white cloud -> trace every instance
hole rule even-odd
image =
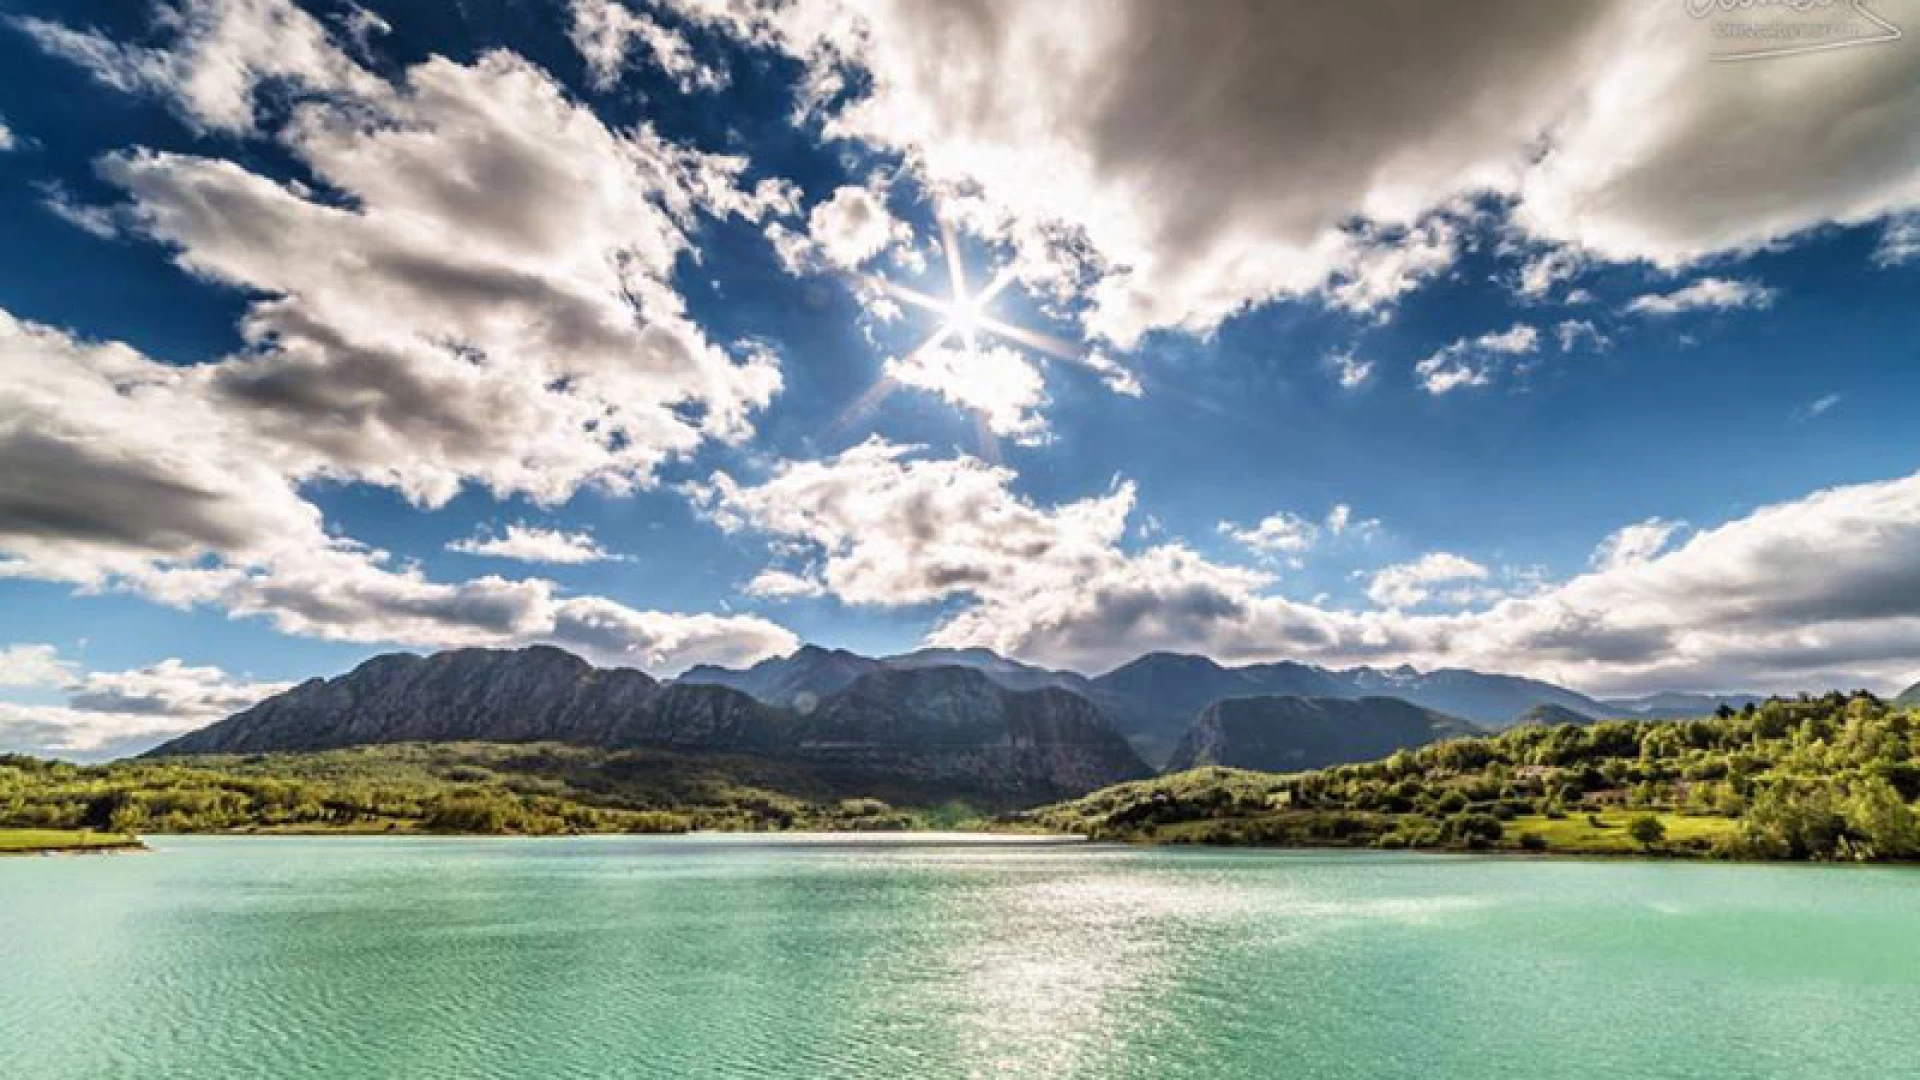
[[[1776,296],[1776,292],[1755,282],[1707,276],[1677,291],[1664,294],[1645,294],[1635,298],[1627,306],[1628,311],[1658,316],[1664,316],[1698,310],[1725,310],[1768,307]]]
[[[825,594],[826,588],[821,582],[810,576],[777,569],[766,569],[754,577],[746,587],[746,592],[750,595],[775,599],[790,599],[818,597]]]
[[[1375,364],[1370,360],[1361,358],[1350,350],[1346,352],[1333,354],[1328,357],[1328,362],[1334,372],[1337,382],[1343,389],[1355,390],[1365,385],[1372,377]]]
[[[1555,327],[1555,334],[1560,350],[1564,353],[1572,352],[1577,348],[1584,347],[1594,352],[1604,352],[1612,345],[1611,339],[1590,320],[1569,320],[1560,321]]]
[[[613,132],[542,71],[509,53],[486,53],[469,66],[431,57],[391,84],[369,72],[331,42],[322,26],[284,0],[195,0],[161,21],[171,40],[165,47],[133,49],[36,19],[18,20],[44,46],[84,64],[113,86],[158,93],[205,127],[249,134],[262,124],[254,99],[263,80],[307,91],[283,117],[265,116],[271,135],[333,192],[327,199],[219,159],[137,150],[103,158],[100,173],[132,198],[117,218],[174,250],[183,268],[257,296],[241,326],[251,349],[217,368],[216,392],[278,427],[274,439],[286,470],[394,486],[424,505],[443,504],[465,481],[554,503],[586,484],[618,492],[649,483],[657,466],[713,440],[742,440],[782,382],[773,358],[760,350],[729,357],[689,320],[671,277],[703,215],[758,218],[794,208],[792,186],[769,180],[748,191],[738,182],[746,162],[670,144],[647,127]]]
[[[1551,293],[1555,286],[1572,278],[1583,269],[1585,261],[1577,251],[1564,247],[1552,247],[1534,254],[1522,266],[1515,281],[1515,291],[1523,298],[1529,300],[1543,300]],[[1570,295],[1566,302],[1573,302]]]
[[[1589,261],[1647,261],[1672,269],[1717,253],[1750,251],[1827,222],[1861,223],[1920,204],[1920,81],[1901,48],[1887,45],[1750,65],[1713,63],[1714,27],[1675,4],[1590,3],[1575,10],[1517,2],[1397,7],[1391,17],[1336,6],[1193,9],[1146,0],[1088,6],[989,0],[957,7],[888,0],[803,0],[768,8],[679,0],[688,16],[805,60],[810,101],[829,133],[900,152],[937,192],[977,195],[976,225],[1015,246],[1024,279],[1088,298],[1087,327],[1126,348],[1155,327],[1207,332],[1236,312],[1275,297],[1319,294],[1335,305],[1376,312],[1453,264],[1460,245],[1431,221],[1480,193],[1496,194],[1534,257],[1520,275],[1520,291],[1538,299]]]
[[[0,115],[0,152],[12,151],[17,148],[19,144],[17,139],[7,124],[4,117]]]
[[[1028,445],[1044,441],[1048,428],[1040,410],[1048,403],[1044,379],[1037,365],[1022,352],[1003,346],[987,346],[970,353],[958,347],[921,348],[902,359],[889,357],[882,366],[883,376],[899,384],[934,393],[958,407],[974,411],[995,435]]]
[[[333,474],[327,462],[312,463],[308,446],[288,447],[283,415],[223,392],[222,382],[234,361],[179,367],[156,363],[119,344],[88,344],[0,312],[0,455],[9,465],[0,474],[0,575],[70,583],[88,590],[120,589],[176,606],[210,605],[237,617],[263,617],[282,632],[346,641],[413,644],[428,647],[549,641],[578,648],[602,660],[670,670],[719,654],[738,662],[792,649],[793,634],[760,618],[636,612],[601,597],[561,597],[551,582],[484,577],[453,583],[431,581],[415,567],[393,567],[388,556],[326,532],[318,509],[299,493],[305,476]]]
[[[674,79],[683,93],[723,89],[729,81],[725,71],[699,61],[686,37],[614,0],[572,0],[570,38],[587,64],[594,88],[605,90],[618,83],[635,41],[641,43],[652,62]]]
[[[498,536],[482,533],[447,544],[448,550],[468,554],[516,560],[526,562],[571,565],[619,559],[602,548],[589,531],[570,532],[511,523]]]
[[[1534,353],[1538,347],[1538,331],[1530,325],[1516,324],[1507,330],[1485,333],[1474,339],[1458,339],[1415,364],[1415,375],[1421,387],[1430,394],[1441,395],[1460,388],[1490,385],[1508,365],[1512,357]]]
[[[216,666],[190,666],[173,657],[147,667],[117,672],[90,672],[68,686],[69,704],[75,710],[171,717],[201,724],[240,711],[292,685],[278,682],[237,682]]]
[[[14,644],[0,647],[0,687],[40,687],[61,685],[69,681],[73,674],[73,666],[61,658],[55,646],[44,644]]]
[[[78,203],[65,188],[55,181],[41,185],[41,207],[71,225],[99,239],[114,239],[120,235],[119,227],[111,208]]]
[[[1515,216],[1522,226],[1547,239],[1573,243],[1596,257],[1616,261],[1645,260],[1670,269],[1717,254],[1752,252],[1825,223],[1859,224],[1920,204],[1920,127],[1909,119],[1920,110],[1920,77],[1901,45],[1874,46],[1745,63],[1715,63],[1715,18],[1693,19],[1682,4],[1626,4],[1564,76],[1580,89],[1578,105],[1562,113],[1546,132],[1541,156],[1520,177]],[[1814,9],[1807,18],[1827,18],[1832,12]],[[1737,11],[1723,18],[1753,18]]]
[[[1654,517],[1622,528],[1609,535],[1597,546],[1590,560],[1592,566],[1601,571],[1612,571],[1648,562],[1665,550],[1676,535],[1686,527],[1686,523]]]
[[[1613,542],[1591,572],[1557,583],[1508,572],[1521,587],[1504,595],[1486,566],[1442,551],[1381,572],[1369,583],[1381,608],[1345,612],[1269,594],[1270,573],[1211,561],[1174,542],[1128,547],[1135,489],[1124,481],[1104,495],[1046,507],[1014,493],[1012,473],[969,458],[932,459],[915,449],[873,440],[824,461],[784,463],[758,485],[717,474],[699,496],[723,528],[766,533],[807,563],[805,577],[844,603],[888,607],[941,602],[949,612],[926,637],[932,645],[985,645],[1037,663],[1096,671],[1156,648],[1203,652],[1229,662],[1292,659],[1332,664],[1403,662],[1533,674],[1602,694],[1678,687],[1788,689],[1831,684],[1888,687],[1910,681],[1920,633],[1920,476],[1818,492],[1694,534],[1675,549],[1663,522],[1646,522]],[[1406,610],[1437,601],[1459,610],[1430,613]]]
[[[1820,417],[1844,401],[1844,395],[1837,393],[1827,393],[1807,403],[1794,411],[1793,417],[1796,421],[1805,422]]]
[[[44,18],[16,17],[15,24],[48,51],[82,65],[102,83],[123,91],[152,93],[165,98],[188,123],[210,131],[241,134],[254,130],[257,90],[271,80],[311,91],[379,95],[385,87],[332,44],[323,25],[287,0],[180,0],[177,6],[159,0],[154,21],[171,39],[165,47],[126,46],[93,31],[76,30]]]
[[[1427,216],[1410,228],[1354,233],[1351,248],[1334,268],[1325,292],[1329,304],[1356,313],[1385,318],[1401,297],[1451,268],[1463,247],[1462,223],[1444,213]]]
[[[31,650],[46,666],[32,682],[0,680],[0,685],[59,686],[68,697],[63,705],[22,704],[0,700],[0,747],[63,757],[101,757],[137,752],[168,736],[204,726],[287,688],[289,683],[237,681],[215,666],[190,666],[173,657],[143,668],[114,672],[96,671],[78,674],[74,664],[60,658],[50,646],[17,646],[0,651],[0,670],[4,670],[4,658],[20,649]]]
[[[1887,223],[1873,257],[1875,264],[1883,268],[1907,264],[1920,258],[1920,212],[1900,215]]]
[[[794,273],[821,266],[851,272],[897,244],[911,244],[913,236],[910,226],[894,217],[887,207],[885,191],[850,185],[841,187],[810,210],[806,235],[793,234],[780,224],[769,225],[768,232],[784,265]]]
[[[1336,536],[1344,534],[1353,524],[1351,507],[1346,504],[1336,504],[1330,511],[1327,517],[1326,523],[1328,530]],[[1374,523],[1368,522],[1363,522],[1359,525],[1363,527]]]
[[[1218,531],[1255,553],[1266,556],[1297,556],[1311,549],[1318,540],[1319,528],[1316,524],[1296,515],[1282,511],[1270,515],[1250,527],[1240,527],[1231,522],[1223,521],[1218,524]],[[1345,511],[1345,507],[1338,507],[1335,512]]]
[[[326,199],[223,160],[144,150],[108,155],[99,171],[131,197],[118,218],[173,249],[183,268],[254,296],[241,328],[249,347],[237,356],[184,368],[155,363],[119,345],[91,345],[0,313],[0,439],[11,467],[0,481],[0,576],[35,577],[267,618],[281,631],[343,640],[435,646],[553,640],[610,660],[668,669],[715,654],[737,660],[792,646],[792,634],[762,619],[633,611],[602,597],[561,598],[550,581],[485,577],[446,584],[327,531],[300,485],[325,478],[390,486],[423,506],[440,506],[468,483],[555,504],[588,485],[619,493],[650,484],[659,465],[712,441],[741,441],[782,380],[764,352],[727,356],[687,316],[671,277],[703,215],[757,218],[793,208],[791,187],[774,181],[743,189],[744,161],[676,147],[647,128],[613,132],[540,70],[507,53],[487,53],[470,65],[429,58],[393,85],[361,68],[310,18],[282,0],[196,1],[162,20],[168,45],[134,49],[35,19],[18,21],[35,39],[117,87],[159,93],[200,127],[249,135],[262,127],[335,193]],[[304,92],[283,116],[255,113],[263,80]]]
[[[1296,569],[1305,564],[1302,556],[1321,544],[1324,537],[1340,538],[1351,535],[1364,541],[1375,535],[1381,525],[1377,519],[1356,519],[1348,504],[1335,504],[1320,524],[1284,510],[1273,513],[1251,526],[1244,527],[1229,521],[1218,522],[1217,531],[1264,559],[1270,561],[1283,561]]]
[[[1144,388],[1138,377],[1131,371],[1102,352],[1095,350],[1086,354],[1081,361],[1083,365],[1100,377],[1103,384],[1114,393],[1135,398],[1143,396]]]
[[[1435,596],[1435,586],[1456,582],[1486,580],[1489,576],[1488,568],[1461,556],[1446,552],[1430,552],[1411,562],[1387,567],[1373,574],[1367,589],[1368,598],[1384,607],[1395,609],[1416,607],[1426,603]]]
[[[102,712],[55,705],[22,704],[0,701],[0,747],[36,756],[83,760],[108,759],[140,752],[172,736],[204,726],[210,720],[151,714]]]

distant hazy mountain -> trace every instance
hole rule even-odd
[[[1003,657],[989,649],[976,647],[967,649],[930,648],[888,657],[881,661],[886,667],[899,670],[949,666],[969,668],[983,673],[1000,685],[1010,689],[1023,690],[1057,687],[1086,695],[1091,690],[1091,680],[1076,672],[1045,669]]]
[[[1550,726],[1564,724],[1585,724],[1591,722],[1594,718],[1560,705],[1543,703],[1528,710],[1519,717],[1512,726]]]
[[[747,693],[765,703],[811,709],[820,697],[839,691],[863,675],[883,669],[881,662],[841,649],[827,649],[807,644],[789,656],[770,658],[742,671],[710,665],[697,666],[683,674],[676,682],[683,685],[721,685]]]
[[[315,750],[358,745],[421,741],[558,742],[587,746],[753,755],[820,764],[856,786],[859,776],[885,776],[891,789],[902,779],[926,779],[930,790],[961,790],[1035,801],[1147,775],[1150,771],[1086,698],[1061,689],[1010,691],[979,671],[952,666],[901,671],[877,667],[816,700],[808,711],[769,704],[733,687],[689,682],[662,684],[635,670],[599,669],[558,648],[538,647],[512,651],[466,649],[421,657],[409,654],[381,655],[336,678],[311,680],[218,723],[165,744],[149,756]],[[819,675],[858,667],[862,658],[819,650],[798,667]],[[762,686],[781,687],[770,672]]]
[[[1356,699],[1263,696],[1230,698],[1211,703],[1197,715],[1171,757],[1169,772],[1207,765],[1285,772],[1383,758],[1394,752],[1444,739],[1484,733],[1462,720],[1392,698],[1364,697]]]
[[[705,665],[692,668],[675,681],[685,684],[722,685],[746,692],[766,703],[811,709],[820,698],[843,689],[859,677],[879,670],[909,670],[937,667],[960,667],[979,671],[1004,688],[1019,690],[1059,687],[1086,694],[1089,680],[1076,673],[1052,671],[1010,660],[984,648],[954,649],[926,649],[881,659],[870,658],[845,650],[806,645],[787,657],[772,657],[744,670]]]
[[[1920,683],[1916,683],[1903,691],[1893,699],[1893,704],[1905,706],[1920,706]]]
[[[1555,705],[1593,718],[1611,714],[1601,702],[1580,693],[1543,681],[1518,676],[1485,673],[1464,669],[1440,669],[1425,673],[1409,667],[1386,670],[1363,667],[1335,673],[1349,681],[1358,692],[1390,695],[1491,728],[1513,726],[1529,709],[1542,704]]]
[[[1202,656],[1155,652],[1093,680],[1097,701],[1115,722],[1152,760],[1155,746],[1170,747],[1199,710],[1223,698],[1262,695],[1352,699],[1370,696],[1393,697],[1490,728],[1509,727],[1536,705],[1551,704],[1588,716],[1608,715],[1607,707],[1584,695],[1540,680],[1447,668],[1424,673],[1410,667],[1383,670],[1369,667],[1335,670],[1294,663],[1259,664],[1230,669]]]
[[[1225,698],[1270,695],[1351,699],[1369,696],[1394,697],[1494,729],[1513,725],[1537,705],[1552,705],[1592,719],[1626,712],[1555,684],[1522,677],[1448,668],[1425,673],[1411,667],[1330,669],[1290,661],[1229,667],[1201,655],[1153,652],[1095,678],[1023,664],[983,648],[926,650],[877,660],[809,646],[788,657],[772,659],[742,671],[710,667],[693,669],[679,681],[732,686],[771,704],[806,706],[873,670],[948,666],[971,667],[1011,690],[1056,686],[1086,695],[1150,763],[1164,763],[1200,709]]]
[[[1610,716],[1640,719],[1659,719],[1711,716],[1722,705],[1738,710],[1750,703],[1757,704],[1767,699],[1764,695],[1746,694],[1713,694],[1662,692],[1641,697],[1607,699],[1604,703]]]
[[[1327,697],[1358,696],[1326,670],[1290,662],[1229,669],[1204,656],[1158,652],[1146,655],[1092,680],[1094,698],[1120,731],[1127,735],[1150,761],[1165,762],[1197,713],[1213,702],[1226,698],[1268,694]]]

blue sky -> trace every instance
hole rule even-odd
[[[1920,505],[1911,417],[1920,395],[1920,70],[1910,40],[1718,64],[1727,42],[1677,4],[1411,15],[1382,36],[1342,14],[1179,12],[1149,4],[1083,8],[663,2],[383,4],[143,0],[15,7],[0,28],[0,405],[0,744],[82,753],[148,742],[267,690],[390,649],[548,641],[666,675],[695,662],[747,663],[809,641],[883,654],[931,643],[988,645],[1035,662],[1097,671],[1156,647],[1251,660],[1472,666],[1552,677],[1593,692],[1902,685],[1920,669]],[[1005,275],[969,350],[950,277],[957,256],[974,293]]]

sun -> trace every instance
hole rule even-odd
[[[1031,390],[1017,385],[1020,366],[997,361],[1000,355],[982,353],[982,340],[988,338],[1101,372],[1076,346],[1057,337],[1007,322],[991,313],[994,301],[1019,278],[1011,268],[1002,268],[977,292],[971,288],[956,231],[943,215],[940,222],[941,245],[945,254],[949,279],[946,297],[930,294],[878,275],[862,275],[860,282],[894,299],[939,317],[932,333],[898,364],[910,367],[938,366],[949,380],[959,375],[969,386],[959,396],[973,401],[999,403]],[[841,430],[874,409],[903,383],[889,375],[883,375],[834,420],[829,430]],[[987,457],[998,459],[997,445],[985,409],[972,407],[981,432],[982,450]],[[929,354],[951,349],[959,354],[956,365]],[[986,380],[1007,380],[1008,386],[985,385]]]

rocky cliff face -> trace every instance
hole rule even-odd
[[[157,748],[151,756],[315,750],[357,745],[420,741],[557,742],[612,748],[640,747],[764,756],[820,763],[846,774],[925,779],[949,788],[1038,802],[1148,775],[1149,771],[1089,701],[1065,690],[1009,691],[979,671],[952,667],[872,671],[806,710],[775,707],[730,687],[683,682],[664,686],[637,670],[596,668],[560,649],[536,647],[513,651],[466,649],[421,657],[405,654],[376,657],[337,679],[311,680],[241,713]]]
[[[1224,699],[1211,704],[1197,716],[1173,754],[1168,770],[1177,771],[1209,764],[1276,772],[1288,772],[1383,758],[1397,751],[1444,739],[1482,733],[1462,720],[1391,698],[1371,697],[1344,699],[1266,696]]]
[[[152,751],[152,756],[326,749],[355,745],[419,741],[561,742],[598,747],[657,746],[685,749],[723,749],[772,744],[782,738],[783,716],[747,695],[722,687],[665,688],[644,673],[629,669],[597,669],[570,653],[549,646],[511,651],[464,649],[422,657],[400,653],[378,656],[336,679],[309,681],[209,727],[178,738]]]
[[[815,711],[800,721],[797,750],[810,758],[911,773],[939,781],[966,780],[1039,801],[1063,791],[1083,791],[1152,774],[1150,770],[1089,700],[1064,689],[1008,690],[981,671],[954,666],[874,672],[822,701]]]

